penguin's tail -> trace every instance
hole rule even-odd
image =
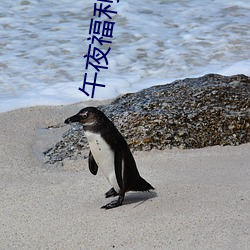
[[[131,191],[145,191],[154,190],[154,187],[145,180],[140,176],[139,177],[136,182],[133,186]]]

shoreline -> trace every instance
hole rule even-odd
[[[1,139],[0,162],[1,213],[0,246],[4,249],[108,249],[112,248],[125,249],[151,248],[162,249],[246,249],[250,242],[249,227],[250,208],[249,195],[250,185],[249,181],[250,143],[234,146],[217,146],[198,149],[172,149],[144,151],[135,151],[134,155],[141,175],[156,188],[155,192],[145,193],[127,193],[123,206],[106,211],[99,208],[107,202],[103,195],[110,187],[101,172],[94,176],[88,170],[87,159],[74,161],[70,160],[65,160],[63,165],[44,165],[37,158],[39,151],[54,143],[67,128],[63,127],[58,130],[50,130],[46,137],[38,137],[39,130],[51,125],[62,123],[64,119],[77,111],[85,105],[99,105],[105,103],[92,101],[65,106],[45,106],[20,109],[0,114]]]

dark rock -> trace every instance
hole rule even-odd
[[[186,149],[191,148],[199,148],[217,145],[237,145],[250,142],[250,78],[244,75],[237,75],[229,77],[212,74],[197,78],[189,78],[182,80],[178,80],[170,84],[151,87],[135,93],[126,94],[115,99],[111,104],[99,107],[114,123],[126,139],[132,150],[150,150],[153,148],[162,150],[166,148],[177,147]],[[43,153],[50,158],[50,162],[55,162],[52,157],[56,154],[58,159],[71,158],[75,158],[81,155],[82,150],[87,147],[87,143],[80,125],[76,125],[63,135],[63,140],[59,142],[51,149]]]

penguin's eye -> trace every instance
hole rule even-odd
[[[82,113],[78,114],[83,118],[86,119],[88,116],[88,112],[84,112],[86,113]]]

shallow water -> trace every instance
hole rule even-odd
[[[119,3],[113,2],[111,9],[117,11],[117,15],[112,15],[115,23],[110,53],[108,55],[108,69],[102,69],[98,74],[97,83],[106,84],[106,88],[97,87],[95,93],[95,99],[103,99],[112,98],[122,93],[133,92],[152,85],[166,83],[176,79],[203,75],[207,73],[218,73],[229,75],[240,73],[250,75],[250,1],[204,0],[177,1],[163,0],[150,1],[146,0],[136,2],[131,0],[121,1]],[[38,105],[53,105],[71,103],[91,99],[78,90],[82,83],[86,71],[91,79],[91,69],[85,70],[86,60],[83,56],[87,53],[89,43],[87,39],[91,17],[98,21],[98,17],[92,17],[94,0],[76,1],[72,2],[68,0],[54,2],[49,0],[31,1],[12,1],[2,0],[0,7],[0,33],[1,37],[0,62],[1,77],[0,82],[0,111],[5,111],[23,107]]]

